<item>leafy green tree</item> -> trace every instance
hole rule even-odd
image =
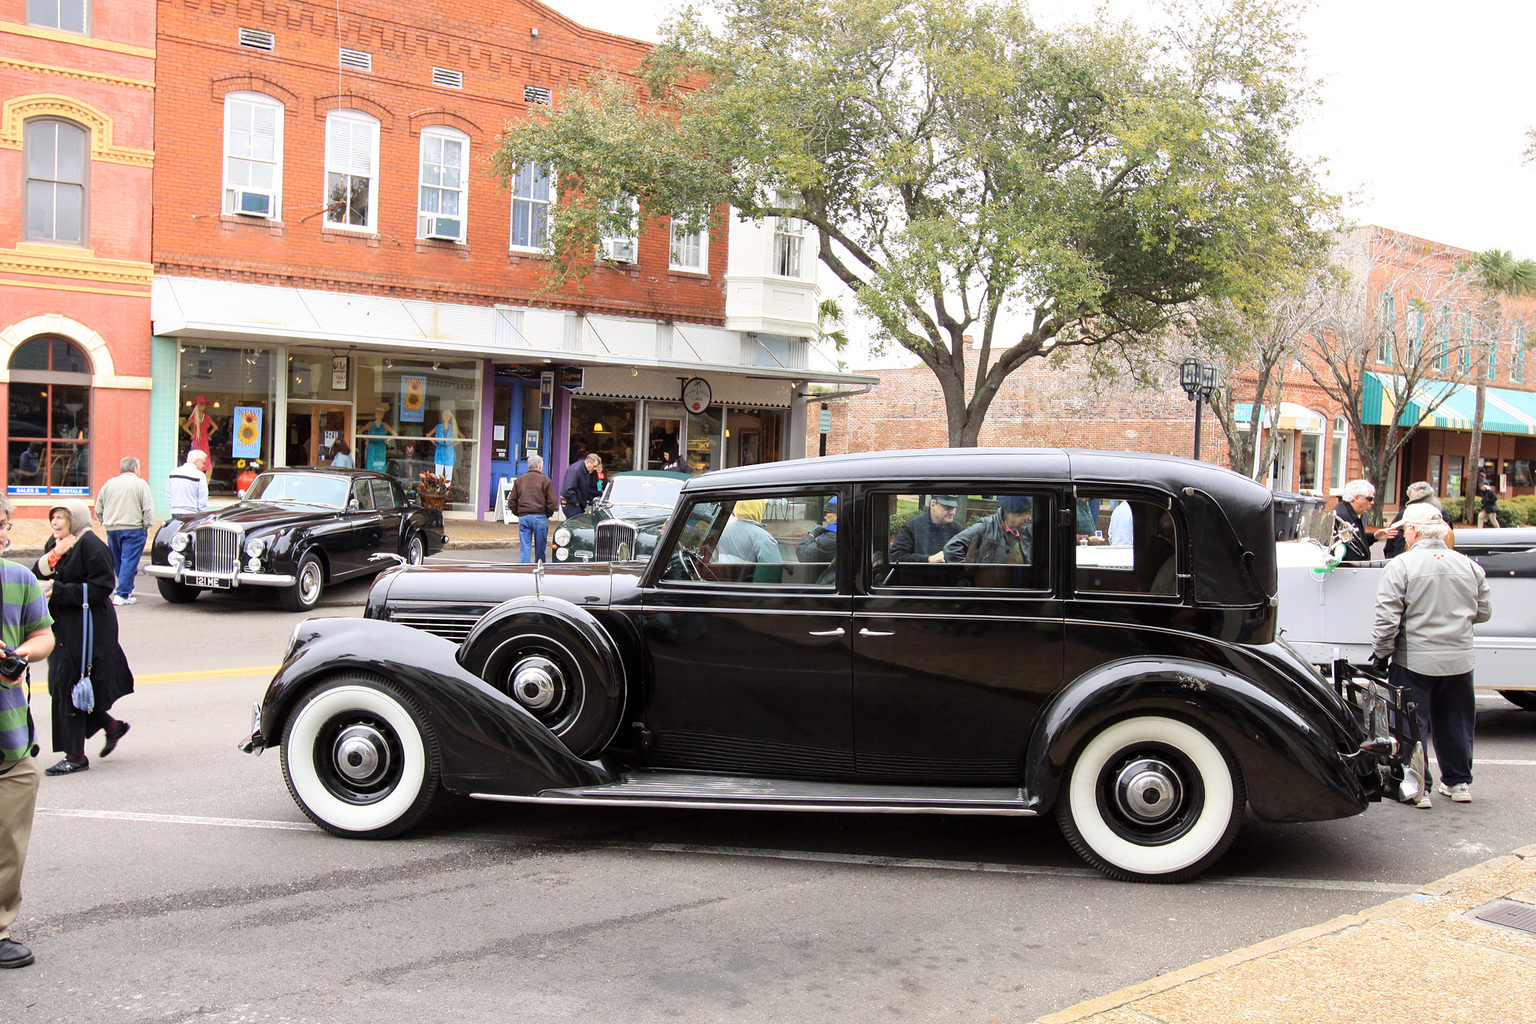
[[[627,197],[638,198],[644,218],[678,217],[694,227],[733,208],[744,218],[797,218],[818,230],[820,262],[850,290],[881,341],[909,349],[933,372],[944,396],[951,444],[973,446],[998,389],[1026,360],[1083,347],[1120,369],[1148,373],[1159,333],[1197,299],[1246,301],[1297,260],[1296,248],[1322,245],[1310,226],[1334,202],[1288,141],[1309,98],[1300,72],[1295,18],[1300,0],[1173,0],[1165,5],[1169,27],[1152,37],[1103,21],[1064,31],[1047,31],[1006,0],[713,0],[714,18],[688,11],[670,25],[636,78],[609,73],[565,94],[551,110],[508,125],[493,160],[504,181],[526,161],[553,165],[562,198],[551,220],[550,286],[559,287],[591,270],[597,239],[620,232]],[[966,334],[976,336],[975,366],[966,366]]]
[[[1488,356],[1488,345],[1495,352],[1504,317],[1500,297],[1522,297],[1536,294],[1536,261],[1529,259],[1517,260],[1509,251],[1489,250],[1476,254],[1461,270],[1469,277],[1474,288],[1480,293],[1479,314],[1484,340],[1475,363],[1476,384],[1475,405],[1465,483],[1467,500],[1464,506],[1464,522],[1476,523],[1476,491],[1481,470],[1482,429],[1485,416]]]

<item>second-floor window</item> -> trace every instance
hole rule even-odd
[[[554,196],[549,165],[525,164],[518,167],[512,179],[511,248],[541,251],[547,248],[547,234],[549,211]]]
[[[86,129],[71,122],[50,118],[39,118],[25,122],[26,200],[26,239],[84,245],[86,234],[89,134]]]
[[[1394,296],[1384,294],[1381,299],[1378,327],[1378,342],[1377,361],[1383,365],[1391,365],[1393,361],[1392,349],[1395,338],[1395,305]]]
[[[453,129],[436,127],[422,130],[420,157],[418,236],[461,242],[465,239],[465,219],[467,192],[466,169],[469,140],[467,136]]]
[[[615,264],[633,264],[638,262],[638,203],[631,197],[615,202],[614,211],[617,216],[625,220],[625,226],[616,233],[602,237],[599,241],[599,258]]]
[[[691,229],[685,218],[674,218],[671,223],[670,256],[670,265],[671,269],[695,272],[703,272],[707,271],[708,247],[707,227],[701,225],[696,229]]]
[[[354,110],[332,111],[327,120],[326,151],[325,222],[331,226],[372,230],[376,223],[375,193],[378,156],[378,122],[370,116]]]
[[[1524,362],[1527,340],[1525,326],[1517,324],[1514,328],[1511,351],[1510,376],[1511,381],[1515,383],[1524,383]]]
[[[801,272],[802,251],[804,240],[804,222],[793,218],[779,218],[775,224],[772,273],[779,276],[799,278]]]
[[[280,219],[283,118],[284,108],[280,102],[260,93],[229,93],[225,99],[224,164],[223,213],[255,218]]]
[[[90,0],[27,0],[27,23],[35,26],[58,29],[85,35],[89,29]]]

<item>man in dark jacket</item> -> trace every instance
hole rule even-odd
[[[1419,481],[1409,485],[1406,490],[1407,500],[1399,517],[1412,505],[1426,503],[1437,509],[1448,528],[1454,529],[1454,524],[1435,497],[1433,485],[1426,481]],[[1406,539],[1401,532],[1384,543],[1384,557],[1388,559],[1394,558],[1405,550]],[[1454,533],[1448,533],[1444,540],[1448,548],[1454,549]],[[1392,525],[1400,526],[1400,520]]]
[[[541,456],[531,453],[528,458],[528,471],[516,479],[507,501],[513,515],[517,516],[519,525],[519,563],[545,562],[547,553],[548,518],[560,506],[552,481],[542,472],[543,464]]]
[[[1342,560],[1359,562],[1370,561],[1370,547],[1373,541],[1387,541],[1397,536],[1398,530],[1389,527],[1371,530],[1364,525],[1362,517],[1375,502],[1375,488],[1368,480],[1354,480],[1346,484],[1333,511],[1336,519],[1349,530],[1340,530],[1340,534],[1348,534],[1346,539],[1347,549]]]
[[[582,514],[599,493],[598,475],[602,467],[601,457],[593,453],[571,464],[565,472],[560,493],[561,506],[567,519]]]
[[[946,561],[973,565],[974,585],[984,587],[1017,587],[1025,584],[1026,576],[1021,567],[1032,564],[1032,498],[1014,495],[1005,495],[998,498],[998,508],[995,514],[978,521],[954,536],[945,546],[943,553]]]
[[[961,530],[954,522],[958,498],[953,495],[931,495],[926,513],[913,516],[903,523],[890,547],[889,558],[890,562],[944,562],[943,547]]]
[[[837,541],[838,497],[832,495],[824,507],[824,523],[805,535],[797,545],[796,554],[801,563],[826,565],[818,577],[817,584],[835,583],[836,573],[835,564]]]

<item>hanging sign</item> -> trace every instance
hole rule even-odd
[[[262,407],[234,406],[233,413],[234,433],[231,443],[231,456],[236,459],[260,457],[263,411]]]
[[[693,377],[684,382],[682,389],[682,402],[691,414],[699,414],[705,411],[711,403],[712,397],[712,391],[708,382],[700,377]]]
[[[420,423],[424,421],[425,394],[425,378],[421,376],[401,376],[400,381],[401,396],[399,421]]]

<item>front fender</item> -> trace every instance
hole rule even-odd
[[[546,789],[596,785],[612,781],[612,775],[598,765],[580,759],[521,707],[457,664],[453,643],[410,627],[369,619],[311,618],[296,627],[287,657],[270,683],[260,706],[258,733],[252,737],[251,749],[278,745],[292,708],[309,688],[341,673],[360,672],[386,677],[406,690],[431,722],[440,743],[443,787],[453,792],[527,795]]]
[[[547,623],[557,623],[575,631],[591,648],[602,664],[601,683],[606,698],[617,702],[622,701],[626,684],[624,661],[614,639],[606,628],[587,610],[568,600],[545,595],[520,597],[507,600],[490,609],[475,624],[458,650],[457,658],[463,668],[478,675],[485,665],[485,661],[500,643],[509,623],[535,627]]]
[[[1359,779],[1342,760],[1332,723],[1286,702],[1248,677],[1213,664],[1173,658],[1119,660],[1096,667],[1061,690],[1039,716],[1032,734],[1024,772],[1026,791],[1042,813],[1054,806],[1062,780],[1075,753],[1102,725],[1141,713],[1163,714],[1202,726],[1221,740],[1237,760],[1245,781],[1250,805],[1261,818],[1273,821],[1309,821],[1345,817],[1362,812],[1369,800]]]

